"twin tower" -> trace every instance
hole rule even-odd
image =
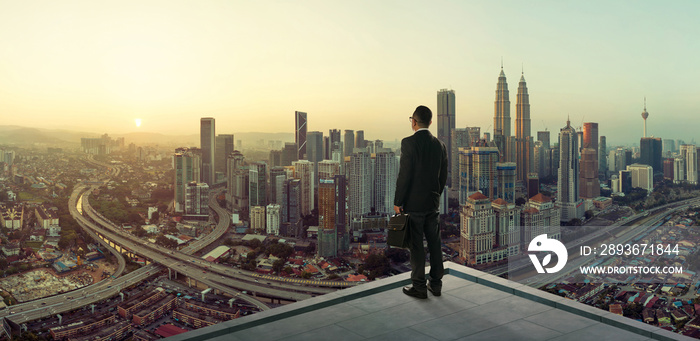
[[[511,136],[511,124],[509,92],[505,74],[501,64],[501,71],[498,79],[494,110],[494,141],[500,152],[500,162],[516,162],[517,181],[526,181],[528,174],[534,167],[533,150],[534,142],[531,135],[531,126],[529,97],[526,83],[523,72],[520,79],[517,93],[516,104],[515,136]]]

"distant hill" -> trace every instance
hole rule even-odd
[[[103,133],[73,131],[61,129],[47,129],[5,125],[5,126],[0,125],[0,144],[31,145],[36,143],[53,145],[79,144],[82,137],[100,137]],[[107,133],[113,138],[124,137],[126,145],[132,143],[139,145],[158,144],[162,146],[198,146],[200,143],[199,134],[181,135],[168,135],[160,133],[150,132],[133,132],[124,134],[112,133]],[[247,146],[257,145],[260,140],[271,141],[294,142],[294,133],[271,133],[247,132],[245,133],[234,133],[234,141],[242,140],[244,147]]]

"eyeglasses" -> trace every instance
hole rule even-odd
[[[415,121],[417,123],[421,123],[420,121],[416,120],[412,117],[409,117],[409,122]]]

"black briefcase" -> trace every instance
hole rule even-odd
[[[398,214],[391,217],[390,218],[387,231],[387,245],[400,248],[410,248],[409,215],[405,213],[401,213],[403,214]]]

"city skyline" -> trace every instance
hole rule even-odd
[[[0,107],[5,125],[26,125],[28,117],[36,127],[74,128],[113,132],[152,131],[173,134],[195,131],[191,127],[199,117],[216,117],[221,132],[284,132],[294,123],[288,113],[301,110],[311,116],[309,131],[364,130],[367,138],[393,140],[411,133],[402,119],[421,103],[438,113],[434,92],[444,88],[456,91],[456,127],[481,127],[484,133],[492,123],[493,93],[501,61],[512,86],[523,69],[528,81],[533,132],[557,129],[567,114],[577,129],[581,122],[598,122],[610,145],[632,143],[643,136],[642,110],[647,96],[648,135],[666,138],[671,136],[690,141],[695,137],[691,125],[676,122],[693,122],[699,71],[685,67],[688,57],[696,54],[700,47],[692,38],[699,29],[691,24],[697,4],[688,2],[662,5],[650,2],[622,2],[610,4],[594,3],[570,5],[553,2],[534,6],[513,2],[493,4],[469,3],[420,5],[413,3],[330,4],[313,2],[294,4],[276,3],[271,11],[259,4],[212,2],[206,4],[122,3],[109,6],[79,1],[69,5],[46,2],[41,12],[23,3],[0,4],[0,34],[7,43],[0,50],[4,65],[0,69]],[[431,130],[437,133],[435,116]]]

